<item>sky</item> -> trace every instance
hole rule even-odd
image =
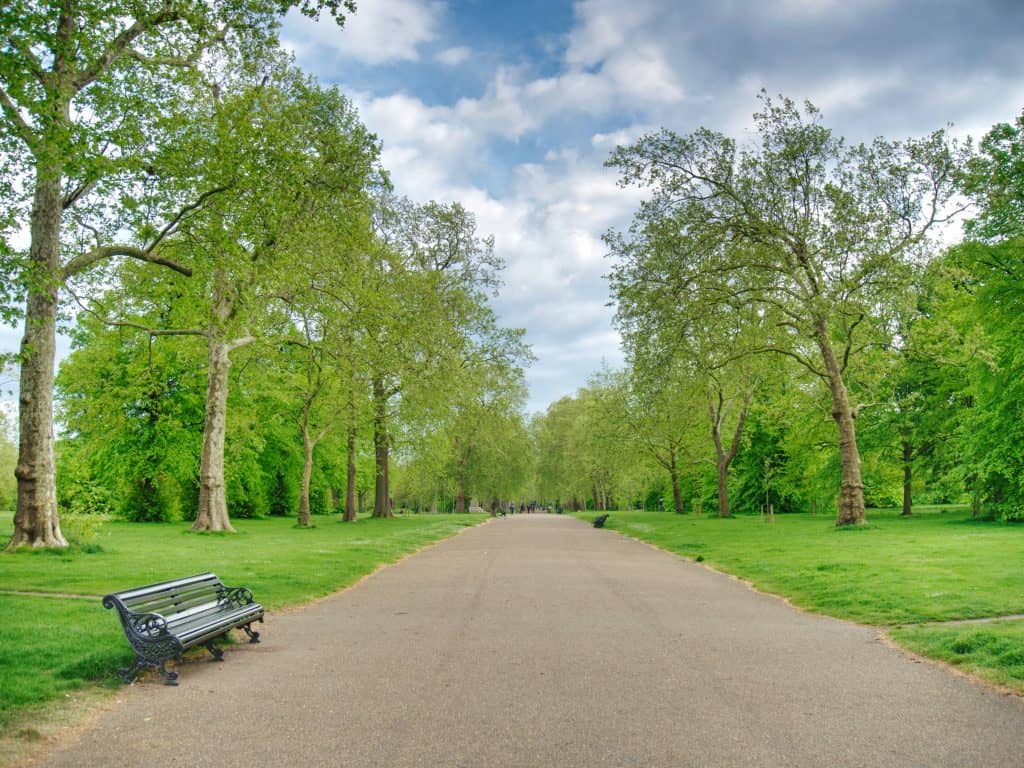
[[[1024,106],[1024,0],[429,0],[358,0],[359,10],[341,29],[329,18],[313,21],[294,13],[285,18],[280,36],[304,70],[342,89],[359,109],[363,121],[383,142],[382,160],[398,192],[416,201],[459,201],[476,214],[480,235],[494,234],[496,251],[505,260],[504,285],[493,303],[503,325],[522,327],[537,359],[527,370],[530,413],[578,390],[603,364],[622,365],[605,276],[610,266],[601,237],[609,228],[625,229],[641,198],[638,190],[618,188],[614,171],[603,166],[613,148],[663,126],[684,134],[703,125],[742,140],[748,136],[760,89],[814,103],[823,111],[825,124],[852,141],[919,136],[950,124],[954,134],[980,137],[996,122],[1012,120]],[[0,329],[0,350],[16,350],[19,331]]]
[[[618,188],[616,172],[603,166],[613,148],[663,126],[684,134],[703,125],[741,139],[749,134],[760,88],[798,100],[810,99],[823,111],[825,124],[852,141],[919,136],[951,124],[954,134],[981,136],[996,122],[1012,120],[1024,107],[1024,2],[1020,0],[521,0],[360,0],[358,13],[340,31],[330,18],[315,22],[294,14],[286,17],[281,36],[302,67],[326,83],[337,84],[356,103],[363,121],[383,142],[382,160],[397,190],[415,200],[458,200],[476,214],[479,232],[496,236],[496,250],[506,263],[503,286],[494,304],[502,324],[524,328],[537,359],[527,371],[530,413],[576,391],[605,363],[614,367],[623,363],[605,276],[611,267],[601,237],[609,228],[625,229],[641,199],[639,190]]]

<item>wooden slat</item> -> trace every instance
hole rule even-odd
[[[182,579],[170,580],[132,589],[121,593],[116,593],[118,598],[127,604],[135,599],[144,597],[148,594],[154,594],[168,591],[175,588],[184,589],[194,584],[204,582],[220,584],[219,579],[213,574],[208,572]]]

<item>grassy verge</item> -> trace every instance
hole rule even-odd
[[[776,515],[774,525],[767,525],[757,516],[723,519],[666,513],[612,512],[605,526],[748,580],[760,590],[784,596],[802,609],[874,625],[909,625],[927,622],[1024,614],[1024,526],[974,521],[963,508],[928,508],[902,519],[896,510],[869,510],[869,527],[854,530],[836,529],[830,517],[806,515]],[[916,652],[955,663],[992,680],[1024,690],[1021,669],[1024,633],[1021,621],[970,627],[909,627],[893,631],[894,638]],[[952,650],[970,645],[977,641],[977,649],[969,652]],[[594,513],[577,515],[592,520]]]
[[[899,644],[916,653],[943,661],[993,682],[1024,692],[1024,620],[1013,620],[971,625],[898,627],[889,633]]]
[[[0,556],[0,590],[95,596],[134,586],[212,570],[227,584],[249,586],[258,600],[271,610],[311,601],[350,585],[382,564],[396,561],[408,553],[485,519],[482,515],[457,516],[406,516],[388,520],[362,520],[354,525],[320,517],[314,529],[296,529],[292,519],[237,521],[238,535],[202,535],[189,532],[187,524],[134,524],[111,522],[102,527],[93,546],[64,552],[24,551]],[[115,685],[114,670],[132,658],[115,615],[102,607],[98,599],[0,594],[0,729],[21,710],[46,703],[93,682]],[[7,542],[13,530],[11,513],[0,513],[0,542]]]

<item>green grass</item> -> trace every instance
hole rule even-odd
[[[762,590],[786,596],[803,609],[875,625],[915,623],[1024,613],[1024,526],[972,521],[966,510],[953,508],[901,518],[896,510],[870,510],[868,528],[837,530],[829,517],[805,515],[776,515],[774,526],[762,523],[758,516],[718,517],[635,512],[612,512],[606,526],[673,552],[696,559],[749,581]]]
[[[48,599],[0,595],[0,692],[0,726],[20,708],[45,702],[92,682],[114,685],[120,682],[112,673],[116,668],[130,665],[132,656],[118,622],[94,602],[74,599]]]
[[[980,625],[902,627],[892,630],[891,635],[900,644],[914,652],[944,661],[993,682],[1024,692],[1024,620],[987,623]]]
[[[100,596],[129,587],[213,570],[227,585],[246,585],[268,610],[304,603],[341,589],[384,564],[486,518],[481,515],[439,516],[404,516],[389,520],[364,519],[355,524],[342,524],[334,518],[317,518],[315,529],[297,529],[291,519],[235,520],[238,535],[190,533],[187,524],[134,524],[113,521],[103,526],[93,546],[62,552],[24,550],[0,556],[0,590]],[[132,659],[116,616],[97,600],[0,595],[0,727],[21,708],[44,703],[92,681],[112,682],[115,669]],[[11,513],[0,513],[0,542],[6,543],[13,530]]]
[[[1024,614],[1024,526],[972,520],[964,508],[923,508],[909,518],[900,518],[898,510],[869,510],[867,527],[855,529],[835,529],[833,519],[822,515],[776,515],[774,526],[765,524],[758,516],[717,517],[645,512],[612,512],[605,526],[743,578],[761,590],[786,597],[802,609],[874,625],[898,625]],[[894,630],[893,637],[919,653],[948,661],[959,660],[960,665],[987,678],[1024,689],[1019,682],[1024,654],[1024,631],[1020,622],[972,627],[913,627]],[[980,638],[976,652],[941,651],[946,643],[950,649],[963,637]],[[595,512],[576,516],[591,521]]]

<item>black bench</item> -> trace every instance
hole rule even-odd
[[[104,607],[117,609],[128,642],[136,654],[135,664],[129,669],[120,669],[117,674],[127,683],[133,682],[140,669],[146,666],[158,668],[167,685],[177,685],[177,673],[166,671],[166,661],[179,660],[186,649],[202,644],[213,654],[215,660],[222,661],[223,653],[213,642],[235,628],[244,630],[252,643],[259,643],[259,634],[251,626],[255,621],[263,622],[264,611],[262,606],[255,602],[249,589],[242,587],[225,587],[213,573],[203,573],[191,577],[163,582],[106,595],[103,599]]]
[[[593,527],[598,528],[604,528],[605,523],[609,516],[608,514],[603,514],[595,518],[593,522]]]

